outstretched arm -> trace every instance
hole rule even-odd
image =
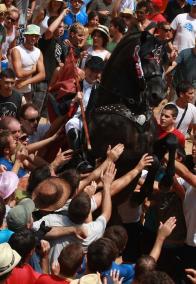
[[[155,242],[155,243],[152,250],[151,249],[150,256],[151,256],[157,261],[160,255],[163,244],[165,240],[172,232],[176,226],[176,219],[175,217],[171,217],[163,224],[161,221],[158,231],[157,236]]]
[[[123,153],[124,149],[124,145],[122,144],[118,144],[114,147],[112,149],[110,145],[108,148],[107,153],[107,157],[105,161],[98,167],[87,177],[83,180],[80,181],[79,187],[78,191],[80,192],[81,191],[93,181],[98,181],[96,180],[100,178],[102,172],[104,172],[108,164],[108,162],[112,161],[115,162],[119,159],[120,155]]]

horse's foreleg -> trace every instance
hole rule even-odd
[[[153,187],[156,174],[158,169],[159,169],[160,163],[157,157],[154,154],[153,158],[153,162],[151,166],[150,165],[149,170],[144,183],[141,188],[140,193],[140,202],[142,203],[146,197],[150,197],[153,191]]]
[[[175,158],[176,150],[178,145],[178,141],[177,137],[173,134],[169,134],[167,137],[166,142],[166,146],[169,154],[169,158],[165,172],[165,174],[161,181],[160,182],[160,188],[163,189],[169,190],[173,183],[173,178],[175,174]]]

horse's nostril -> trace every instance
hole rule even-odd
[[[153,100],[156,100],[158,96],[157,93],[152,93],[151,95]]]

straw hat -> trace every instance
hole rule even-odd
[[[100,31],[105,34],[108,38],[109,40],[110,37],[109,30],[107,26],[101,25],[99,25],[93,30],[92,35],[93,37],[93,35],[96,31]]]
[[[1,276],[9,272],[18,264],[21,259],[20,255],[14,250],[12,249],[8,243],[3,243],[1,244],[0,245],[0,276]]]
[[[37,186],[33,192],[32,197],[34,201],[37,208],[42,210],[51,211],[55,211],[63,207],[67,201],[68,198],[70,194],[70,187],[66,182],[59,178],[52,177],[47,179],[43,181]]]

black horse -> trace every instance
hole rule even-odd
[[[124,37],[115,49],[105,67],[99,87],[95,91],[90,98],[89,107],[91,110],[88,121],[92,150],[94,157],[103,157],[109,144],[113,146],[118,143],[122,143],[126,146],[124,152],[118,162],[117,166],[119,175],[121,175],[135,166],[144,153],[153,153],[156,134],[156,124],[152,112],[152,107],[156,106],[164,99],[166,92],[166,85],[163,76],[163,69],[161,65],[163,50],[163,44],[155,37],[146,32],[137,31],[128,34]],[[155,157],[152,167],[151,166],[142,191],[146,196],[151,191],[158,165],[158,161]],[[172,153],[175,153],[174,147],[171,148]],[[172,139],[171,137],[171,145],[175,144]],[[168,171],[172,176],[174,171]]]

